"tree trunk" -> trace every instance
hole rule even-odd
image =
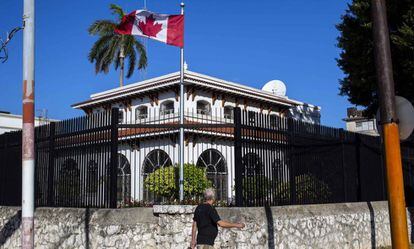
[[[119,54],[120,60],[120,87],[122,87],[124,82],[124,56],[125,58],[124,54],[124,50],[123,45],[120,50],[120,56]]]

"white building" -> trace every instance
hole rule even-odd
[[[12,114],[8,112],[4,112],[0,111],[0,134],[7,133],[5,132],[17,131],[22,129],[22,115],[20,115]],[[48,120],[50,119],[40,117],[36,117],[35,120],[35,126],[37,126],[47,124],[52,120]]]
[[[286,86],[281,81],[272,81],[266,84],[262,90],[186,70],[184,75],[185,93],[185,122],[189,124],[194,123],[208,123],[212,124],[233,122],[233,107],[239,107],[243,110],[283,117],[291,117],[316,124],[320,124],[320,107],[291,99],[286,96]],[[87,114],[100,112],[114,108],[119,108],[122,113],[119,118],[121,124],[177,123],[179,115],[179,72],[178,72],[94,94],[88,100],[72,105],[73,108],[84,110]],[[150,200],[154,197],[144,187],[145,177],[158,168],[178,163],[178,143],[177,130],[147,129],[145,133],[141,127],[132,134],[125,130],[120,131],[120,141],[119,152],[119,176],[123,183],[122,186],[118,185],[121,198],[131,198],[135,200]],[[208,168],[208,176],[213,182],[218,191],[218,198],[224,200],[231,199],[233,195],[234,177],[234,142],[230,139],[234,134],[225,129],[213,131],[205,128],[185,130],[185,162]]]
[[[369,118],[365,116],[362,110],[357,110],[357,108],[353,107],[347,109],[347,118],[343,119],[346,123],[346,130],[348,131],[360,133],[368,135],[379,136],[379,135],[376,124],[376,119],[374,118]]]

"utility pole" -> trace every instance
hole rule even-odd
[[[22,150],[22,224],[21,241],[23,249],[34,249],[34,169],[35,165],[34,134],[34,43],[35,7],[35,0],[24,0],[24,8],[23,19],[24,23],[23,38],[23,112]]]
[[[403,180],[398,123],[398,117],[396,116],[394,84],[392,64],[389,35],[385,0],[372,0],[373,33],[374,37],[376,72],[377,76],[380,106],[381,121],[383,129],[383,138],[385,151],[385,155],[387,179],[388,201],[391,230],[392,247],[400,249],[408,249],[409,245],[407,227],[407,222]]]

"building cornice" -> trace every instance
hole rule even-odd
[[[288,107],[305,104],[302,102],[279,96],[266,92],[262,90],[240,84],[201,74],[185,70],[184,79],[185,84],[190,85],[194,85],[210,89],[213,91],[226,92],[232,95],[240,96],[242,98],[247,98],[254,99],[260,102],[265,102]],[[173,73],[124,86],[91,95],[90,99],[79,103],[73,104],[72,107],[78,109],[90,108],[90,107],[110,102],[115,102],[129,97],[142,95],[149,92],[171,87],[179,84],[179,72]]]

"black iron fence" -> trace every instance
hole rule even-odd
[[[110,118],[117,115],[117,109],[112,113],[102,113],[71,119],[42,126],[35,129],[35,148],[36,152],[35,173],[35,206],[76,207],[116,207],[116,175],[117,157],[112,155],[117,155],[117,118]],[[0,192],[0,205],[21,205],[21,132],[0,135]]]
[[[150,112],[145,109],[139,109],[135,111],[122,110],[118,126],[119,140],[118,150],[125,163],[125,188],[126,194],[121,206],[147,205],[169,203],[178,203],[179,191],[178,187],[179,175],[179,155],[180,145],[179,141],[180,113],[172,107],[154,109]],[[202,193],[206,187],[212,186],[216,188],[218,201],[227,205],[232,195],[231,186],[231,178],[233,162],[233,120],[230,116],[226,116],[217,109],[186,109],[184,113],[184,191],[186,203],[196,203],[202,200]]]
[[[329,203],[386,200],[385,174],[382,156],[382,150],[380,137],[364,135],[345,131],[340,129],[311,124],[291,119],[282,118],[278,116],[245,111],[235,108],[235,149],[236,175],[235,179],[236,199],[236,206],[290,205],[298,204]],[[414,175],[411,167],[414,161],[412,144],[403,143],[402,148],[404,171],[404,177],[408,203],[413,202],[413,186]]]
[[[21,187],[22,169],[21,164],[22,160],[21,141],[22,141],[21,132],[12,132],[4,134],[0,136],[0,205],[8,205],[6,206],[20,205],[21,201],[21,197],[22,185]]]
[[[188,204],[200,201],[202,190],[211,186],[217,189],[217,197],[221,204],[243,206],[281,205],[386,200],[384,171],[380,138],[353,133],[338,129],[298,121],[277,116],[242,110],[237,107],[230,111],[203,109],[188,110],[184,111],[184,163],[184,175],[185,197]],[[166,108],[150,112],[146,109],[114,109],[110,112],[100,113],[54,123],[36,128],[36,206],[75,207],[120,207],[161,203],[176,203],[178,198],[179,126],[179,112]],[[0,205],[21,205],[21,131],[0,135]],[[402,153],[407,204],[411,205],[414,200],[414,176],[412,167],[414,163],[414,144],[405,141],[402,145]]]

